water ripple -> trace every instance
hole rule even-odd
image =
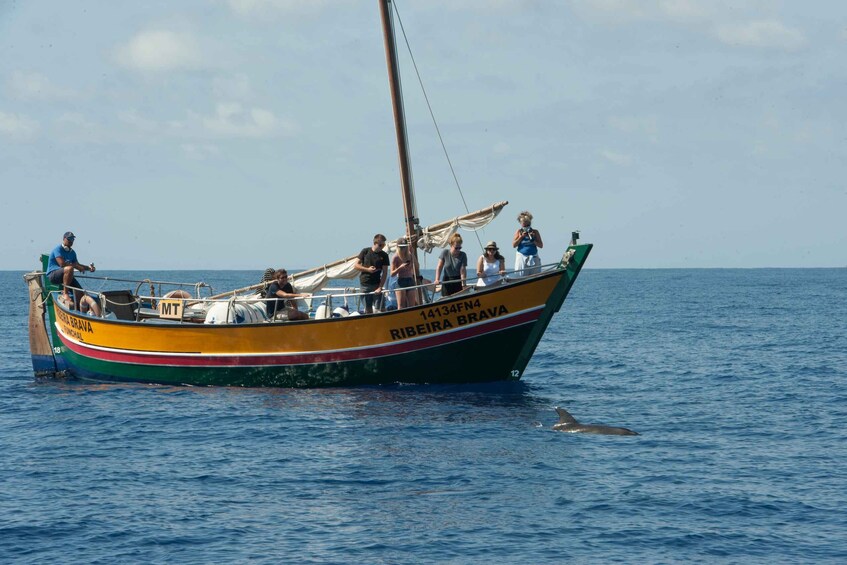
[[[520,383],[465,386],[405,386],[296,391],[88,384],[32,378],[26,351],[26,315],[19,273],[2,273],[0,331],[5,349],[0,387],[0,562],[258,563],[581,562],[843,562],[847,557],[845,506],[847,443],[847,270],[585,271]],[[553,432],[555,405],[566,406],[580,421],[629,427],[643,434],[634,439]],[[255,273],[205,272],[189,276],[231,287]]]

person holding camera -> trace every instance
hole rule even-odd
[[[516,232],[513,239],[513,247],[516,248],[515,275],[517,277],[527,276],[540,272],[541,264],[540,258],[538,254],[538,249],[543,248],[543,242],[540,232],[531,226],[533,215],[528,211],[523,211],[518,215],[517,219],[521,226]]]
[[[384,250],[387,240],[383,234],[374,234],[373,245],[362,249],[357,258],[355,269],[360,271],[360,288],[364,294],[365,314],[372,314],[374,310],[374,302],[376,298],[376,308],[381,310],[382,302],[382,291],[387,279],[388,269],[390,263],[388,255]]]
[[[412,262],[414,254],[410,251],[409,245],[404,237],[398,242],[396,252],[391,261],[390,277],[397,276],[397,288],[395,292],[398,310],[417,305],[417,293],[415,289],[410,288],[415,286],[415,274],[419,269],[416,256],[414,257],[415,265],[413,269]]]

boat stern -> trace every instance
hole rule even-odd
[[[54,376],[57,372],[56,361],[45,321],[47,313],[46,305],[50,294],[44,289],[43,272],[34,271],[24,275],[24,279],[27,284],[29,293],[29,311],[28,320],[29,338],[33,369],[36,376]]]

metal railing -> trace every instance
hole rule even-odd
[[[262,321],[277,322],[283,320],[268,320],[266,313],[266,305],[270,300],[301,301],[307,306],[310,319],[314,319],[322,305],[327,317],[334,317],[333,312],[340,307],[354,315],[362,309],[365,297],[371,293],[363,292],[357,287],[335,287],[323,290],[303,298],[267,298],[246,294],[225,293],[226,298],[200,296],[202,289],[208,289],[212,293],[212,286],[204,282],[190,283],[171,281],[162,281],[86,276],[82,278],[116,282],[136,283],[132,302],[112,300],[108,291],[88,290],[76,287],[67,287],[67,291],[78,291],[99,301],[103,317],[108,317],[117,310],[128,307],[134,311],[134,321],[165,320],[182,323],[206,322],[207,313],[216,304],[227,303],[224,320],[238,319],[236,312],[238,305],[261,305],[264,317]],[[516,277],[516,270],[505,271],[495,283],[483,286],[477,286],[483,277],[471,277],[446,282],[463,282],[466,289],[463,294],[509,284],[541,275],[566,266],[573,253],[569,250],[560,262],[538,266],[535,274]],[[432,281],[408,287],[383,289],[380,293],[384,302],[386,294],[398,291],[415,291],[420,289],[425,305],[448,297],[435,298],[440,291]],[[159,304],[180,303],[179,317],[170,318],[163,316]],[[169,297],[167,292],[160,292],[166,287],[172,287],[176,290],[190,288],[194,290],[194,297]],[[159,291],[144,295],[138,293],[145,284],[154,289],[158,287]],[[261,285],[246,287],[255,293]],[[390,311],[397,308],[379,310],[374,313]]]

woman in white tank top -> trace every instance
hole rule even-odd
[[[479,279],[476,286],[480,287],[489,286],[500,281],[505,272],[505,259],[499,252],[497,245],[494,241],[489,241],[485,246],[483,255],[477,260],[477,275]]]

